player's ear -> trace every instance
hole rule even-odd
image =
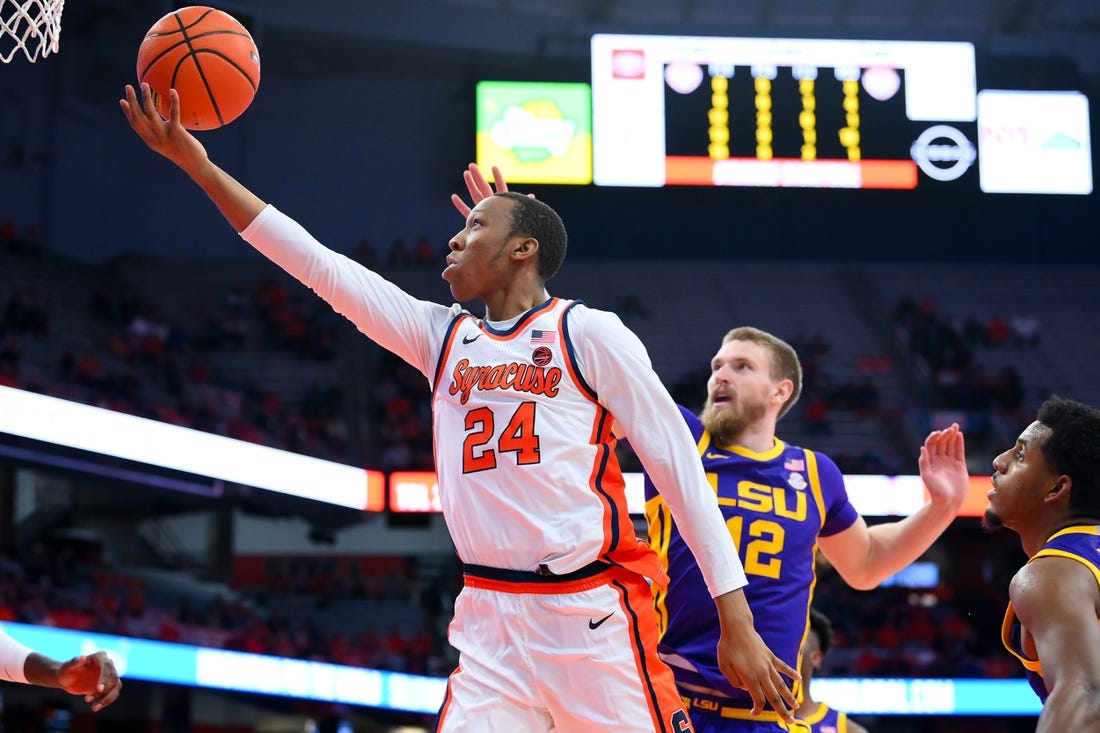
[[[790,379],[783,379],[776,383],[774,387],[772,396],[774,401],[781,405],[786,404],[793,393],[794,388],[793,383]]]
[[[536,257],[539,245],[537,239],[530,237],[525,237],[513,245],[513,249],[511,255],[514,259],[528,259]]]
[[[1046,499],[1049,501],[1068,500],[1070,492],[1072,488],[1072,479],[1067,475],[1062,475],[1057,478],[1055,483],[1048,492]]]

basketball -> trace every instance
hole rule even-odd
[[[159,112],[166,120],[169,115],[168,89],[175,88],[180,97],[181,125],[190,130],[208,130],[226,125],[241,115],[252,102],[260,82],[260,60],[258,50],[248,30],[229,14],[211,7],[189,6],[168,13],[150,28],[140,46],[137,61],[137,80],[149,83]]]

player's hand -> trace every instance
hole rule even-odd
[[[471,200],[468,205],[458,194],[452,194],[451,199],[452,203],[464,219],[468,216],[472,207],[477,205],[480,201],[497,193],[510,190],[498,166],[492,166],[493,183],[491,187],[477,163],[471,163],[463,173],[463,177],[467,187]],[[533,194],[527,194],[531,198],[535,198]]]
[[[169,89],[169,117],[167,121],[162,118],[153,99],[151,88],[147,83],[142,83],[140,102],[133,86],[127,84],[120,105],[132,128],[150,148],[167,158],[187,172],[192,173],[208,159],[206,148],[180,123],[180,103],[178,93],[175,89]]]
[[[961,506],[969,491],[969,472],[966,464],[964,436],[956,423],[945,429],[933,431],[929,434],[920,450],[920,455],[918,463],[921,477],[930,495],[932,502],[954,510]]]
[[[769,704],[783,720],[789,722],[794,720],[793,712],[798,706],[798,701],[783,678],[801,680],[801,675],[771,651],[754,628],[751,612],[740,589],[715,598],[719,611],[721,633],[717,649],[719,668],[734,686],[745,690],[753,700],[752,715],[758,715]]]
[[[118,698],[122,685],[114,664],[105,652],[99,651],[92,654],[76,657],[61,664],[58,669],[57,676],[59,686],[67,692],[76,695],[83,695],[85,701],[91,705],[93,711],[98,711],[111,704]]]

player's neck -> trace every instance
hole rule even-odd
[[[801,718],[810,717],[816,714],[820,706],[820,703],[811,699],[807,695],[799,707],[796,712],[797,717]]]
[[[1017,529],[1025,553],[1030,557],[1040,550],[1053,535],[1069,527],[1082,526],[1094,526],[1100,524],[1100,518],[1079,516],[1067,516],[1053,522],[1044,522],[1029,530],[1024,528]]]
[[[496,322],[510,320],[546,302],[550,297],[545,287],[539,286],[537,288],[507,289],[484,298],[486,320]]]
[[[756,453],[765,453],[774,447],[776,439],[774,427],[774,423],[767,423],[763,421],[753,425],[749,425],[738,434],[733,441],[735,445],[743,447]]]

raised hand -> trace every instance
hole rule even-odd
[[[957,423],[945,429],[932,431],[921,448],[918,463],[922,479],[929,492],[932,502],[956,508],[960,507],[969,492],[969,472],[966,465],[964,437]]]
[[[141,87],[141,101],[132,85],[127,84],[120,105],[132,128],[150,148],[167,158],[188,173],[193,173],[207,161],[208,157],[204,147],[180,122],[180,105],[178,93],[175,89],[169,90],[169,117],[167,121],[162,118],[153,99],[152,90],[146,82]]]
[[[508,191],[508,186],[498,166],[493,166],[491,170],[493,175],[493,183],[491,187],[477,163],[471,163],[463,173],[463,177],[467,187],[471,200],[468,205],[458,194],[452,194],[451,199],[453,204],[463,218],[467,217],[472,207],[477,205],[480,201],[496,193]],[[527,194],[531,198],[535,198],[534,194]]]

